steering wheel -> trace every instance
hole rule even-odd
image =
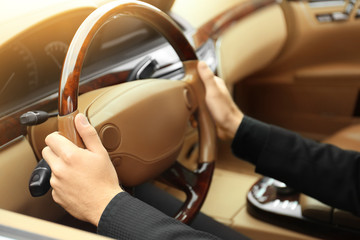
[[[205,90],[197,72],[197,58],[196,53],[181,31],[169,16],[151,5],[137,1],[114,1],[99,8],[90,15],[82,24],[76,33],[69,47],[63,67],[59,90],[58,107],[59,111],[58,126],[59,132],[79,146],[83,146],[74,126],[74,118],[78,112],[78,94],[80,74],[86,53],[97,31],[107,22],[120,15],[131,16],[142,20],[151,26],[166,38],[176,52],[183,64],[185,71],[185,77],[180,81],[175,81],[152,79],[130,82],[107,88],[93,100],[88,103],[84,112],[90,122],[96,129],[116,169],[120,183],[126,186],[134,186],[156,177],[162,173],[167,183],[185,192],[187,197],[183,205],[176,216],[178,220],[187,223],[194,217],[201,207],[209,188],[214,168],[216,141],[215,127],[205,104]],[[190,171],[176,161],[177,156],[181,149],[189,121],[193,116],[197,123],[199,132],[199,151],[198,166],[196,171]]]

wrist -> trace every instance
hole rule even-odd
[[[244,116],[243,113],[238,110],[234,112],[235,113],[231,115],[231,119],[229,120],[229,124],[227,130],[227,135],[229,139],[233,139],[241,122],[242,121]]]
[[[97,227],[98,227],[101,217],[106,208],[112,199],[118,194],[124,191],[120,188],[103,195],[103,197],[99,200],[97,204],[95,204],[94,209],[93,209],[88,212],[92,213],[90,212],[94,213],[90,216],[89,215],[88,221]]]
[[[237,108],[235,107],[224,119],[219,123],[217,123],[217,129],[218,135],[221,139],[225,140],[234,138],[238,128],[244,116],[242,112]]]

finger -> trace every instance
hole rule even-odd
[[[52,175],[54,174],[55,175],[59,177],[64,169],[62,160],[52,151],[50,147],[46,146],[42,151],[42,155],[44,159],[48,164],[50,167]]]
[[[55,202],[61,205],[62,202],[60,201],[59,194],[58,195],[55,189],[53,189],[52,192],[52,197]]]
[[[76,128],[84,143],[87,149],[91,151],[92,152],[97,152],[104,151],[104,149],[101,141],[94,127],[90,125],[90,124],[85,116],[81,113],[80,113],[76,115],[75,120],[75,124]]]
[[[71,158],[70,154],[75,152],[75,151],[78,147],[69,140],[57,132],[56,132],[49,134],[45,139],[45,144],[49,146],[54,153],[56,155],[61,158],[66,159],[67,159]]]
[[[50,167],[51,169],[51,167],[56,160],[55,160],[58,156],[53,152],[49,146],[46,146],[42,151],[42,156],[49,165]]]
[[[202,61],[201,60],[198,64],[198,71],[200,76],[206,87],[206,88],[217,85],[216,84],[215,81],[215,77],[213,73],[206,63]]]
[[[57,185],[58,181],[56,177],[52,171],[50,179],[50,184],[54,191],[57,187],[58,185],[58,183]]]

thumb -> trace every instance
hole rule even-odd
[[[203,81],[204,84],[206,89],[211,88],[209,87],[213,87],[216,85],[215,80],[215,76],[212,71],[205,62],[201,61],[198,64],[197,69],[202,81]]]
[[[90,125],[89,121],[87,119],[84,114],[80,113],[76,115],[75,120],[75,124],[76,128],[86,147],[86,148],[92,152],[96,152],[103,151],[103,146],[101,141],[94,127]]]

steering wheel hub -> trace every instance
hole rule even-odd
[[[188,121],[193,110],[188,107],[185,90],[188,98],[191,94],[186,83],[182,81],[154,80],[143,80],[141,81],[124,83],[109,89],[96,98],[88,107],[85,111],[91,123],[98,131],[104,145],[107,149],[111,158],[121,160],[120,166],[116,168],[121,183],[127,186],[134,186],[158,175],[175,162],[177,155],[181,149],[184,139]],[[136,172],[142,174],[136,174],[130,169],[136,169]]]

